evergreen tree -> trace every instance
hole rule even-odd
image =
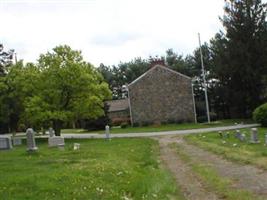
[[[211,43],[212,48],[216,75],[223,89],[226,103],[231,109],[232,117],[249,117],[254,108],[261,103],[263,99],[262,94],[264,87],[263,77],[266,75],[267,53],[267,28],[265,18],[266,20],[266,4],[262,3],[261,0],[225,0],[225,6],[224,8],[225,14],[221,19],[226,32],[217,34]]]

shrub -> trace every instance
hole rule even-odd
[[[141,125],[137,122],[134,122],[133,125],[133,127],[139,127]]]
[[[253,119],[257,122],[261,124],[263,126],[267,127],[267,103],[264,104],[256,108],[253,113]]]
[[[122,129],[127,128],[128,124],[129,123],[125,123],[125,122],[120,125],[120,126]]]

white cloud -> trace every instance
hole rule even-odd
[[[101,62],[109,65],[116,64],[120,61],[128,61],[135,57],[141,56],[145,58],[151,55],[162,55],[168,48],[172,48],[179,53],[187,54],[192,52],[198,46],[197,33],[201,33],[202,41],[208,41],[221,27],[218,16],[223,14],[223,1],[219,0],[188,1],[180,0],[81,0],[55,1],[39,0],[33,1],[19,0],[0,0],[0,15],[1,21],[0,42],[3,42],[6,47],[16,49],[19,58],[28,61],[35,61],[41,53],[44,53],[59,44],[67,44],[76,49],[82,50],[85,59],[97,66]]]

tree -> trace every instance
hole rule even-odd
[[[80,51],[76,51],[65,45],[66,46],[58,46],[53,49],[53,51],[41,55],[37,65],[40,72],[40,77],[36,86],[36,94],[28,99],[25,105],[25,118],[31,124],[52,122],[56,135],[60,135],[61,126],[64,121],[74,121],[80,119],[94,119],[104,114],[103,112],[104,100],[110,98],[111,94],[107,84],[104,81],[101,75],[91,64],[84,61]]]
[[[221,19],[226,32],[218,37],[214,49],[219,51],[214,54],[215,60],[217,67],[216,72],[221,83],[225,88],[228,96],[227,101],[231,108],[231,113],[235,115],[235,117],[250,117],[252,112],[263,100],[262,94],[264,90],[264,84],[263,79],[266,75],[267,53],[267,28],[265,18],[266,20],[266,4],[261,3],[261,0],[225,0],[225,14]],[[219,50],[218,45],[222,45]]]
[[[0,115],[0,121],[3,126],[5,123],[9,130],[7,131],[16,131],[21,118],[24,111],[24,103],[26,98],[30,97],[34,94],[36,82],[38,79],[38,71],[36,67],[32,64],[29,63],[24,66],[22,61],[21,61],[9,67],[5,76],[0,77],[0,100],[1,104]]]

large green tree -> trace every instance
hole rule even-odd
[[[37,83],[39,71],[37,69],[33,64],[29,64],[23,65],[23,61],[19,61],[19,62],[11,66],[7,71],[6,75],[0,77],[0,101],[1,105],[0,110],[0,122],[2,126],[8,127],[8,130],[4,131],[16,131],[23,113],[24,113],[24,103],[26,98],[30,97],[34,94],[35,90],[35,86]]]
[[[215,36],[211,47],[213,52],[215,72],[225,93],[225,99],[226,103],[230,108],[232,116],[237,117],[249,117],[254,108],[262,102],[263,98],[264,84],[263,79],[266,75],[267,55],[267,37],[266,14],[266,4],[262,3],[261,0],[225,0],[225,5],[224,9],[225,13],[221,20],[225,29],[225,33],[221,33]]]
[[[36,88],[36,94],[29,98],[25,105],[26,106],[24,118],[31,124],[52,122],[56,135],[60,135],[60,132],[63,122],[81,119],[93,119],[103,115],[104,100],[111,98],[111,93],[106,82],[105,84],[101,75],[91,64],[84,61],[80,51],[76,51],[65,45],[66,46],[59,46],[54,48],[52,52],[49,52],[40,56],[37,66],[40,72],[40,76]]]

